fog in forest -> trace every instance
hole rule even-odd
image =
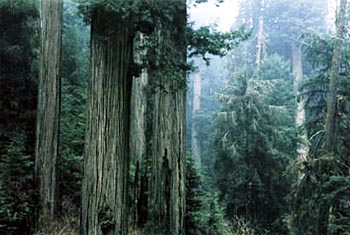
[[[87,0],[0,0],[0,234],[9,235],[288,235],[350,235],[350,31],[350,0]]]

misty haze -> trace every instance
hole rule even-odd
[[[344,0],[0,0],[0,235],[350,235],[350,25],[350,1]]]

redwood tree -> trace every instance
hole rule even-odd
[[[39,189],[39,218],[38,229],[43,230],[47,229],[49,224],[56,216],[57,208],[57,184],[56,180],[57,176],[56,165],[58,154],[59,125],[60,97],[60,71],[61,49],[62,13],[62,0],[41,0],[41,60],[38,97],[37,116],[36,139],[36,145],[35,152],[36,158],[35,163],[36,177]]]
[[[107,11],[105,8],[98,8],[93,9],[91,27],[91,41],[90,76],[88,88],[88,98],[87,125],[85,143],[84,176],[82,190],[81,235],[111,234],[115,235],[127,234],[127,218],[128,214],[127,191],[129,160],[129,128],[131,85],[132,78],[129,73],[129,64],[131,63],[133,35],[131,24],[121,19],[116,13]]]
[[[152,124],[151,174],[149,196],[149,209],[151,223],[154,228],[158,227],[161,233],[176,234],[184,234],[183,222],[185,210],[185,153],[184,149],[185,133],[185,99],[186,71],[183,70],[186,62],[186,43],[185,38],[186,16],[186,2],[182,0],[174,2],[177,2],[171,15],[173,24],[169,25],[162,24],[157,26],[158,34],[159,35],[157,48],[155,48],[158,67],[153,74],[153,79],[155,90],[153,95]]]

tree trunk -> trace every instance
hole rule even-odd
[[[38,98],[36,135],[35,158],[35,170],[39,191],[38,230],[43,231],[49,229],[49,226],[56,216],[58,203],[57,190],[57,184],[56,180],[57,176],[56,164],[58,156],[59,122],[60,102],[60,71],[61,49],[62,13],[62,0],[41,0],[41,61]]]
[[[146,133],[147,129],[146,115],[148,98],[147,90],[149,77],[148,70],[144,68],[139,76],[133,76],[131,105],[130,132],[130,149],[132,169],[134,172],[134,178],[131,186],[132,186],[133,191],[131,207],[132,211],[131,210],[132,229],[137,229],[137,227],[143,225],[147,218],[145,211],[147,209],[145,201],[145,185],[147,185],[148,180],[145,173],[147,166],[143,164],[146,163],[147,143]],[[138,33],[134,41],[134,62],[138,65],[142,65],[143,61],[147,54],[147,51],[142,47],[145,45],[147,38],[142,33]]]
[[[337,92],[338,78],[340,67],[340,54],[341,50],[344,31],[345,17],[347,5],[347,0],[341,0],[340,5],[339,12],[337,16],[336,25],[336,43],[333,51],[332,64],[332,68],[328,91],[327,96],[327,111],[325,127],[325,150],[328,152],[333,153],[335,149],[335,132],[336,112]]]
[[[162,88],[156,88],[154,109],[153,114],[153,130],[152,163],[150,189],[150,209],[153,224],[163,229],[169,230],[170,234],[180,234],[183,226],[184,206],[184,181],[185,177],[184,172],[184,120],[185,94],[184,89],[174,88],[166,81],[162,84]]]
[[[336,43],[333,52],[332,63],[332,67],[327,96],[327,113],[325,123],[325,140],[324,147],[325,153],[334,154],[336,149],[335,145],[336,133],[336,111],[338,82],[338,78],[340,70],[341,51],[342,47],[342,42],[344,35],[344,29],[347,4],[347,0],[340,0],[340,6],[339,11],[337,15],[336,26]],[[330,206],[328,202],[321,202],[319,210],[317,235],[328,235],[328,227],[330,211]],[[321,162],[319,165],[320,174],[324,173],[324,164]],[[327,170],[328,175],[329,174],[329,170]]]
[[[146,153],[146,138],[145,134],[146,124],[146,115],[147,99],[146,88],[148,84],[148,73],[147,69],[142,69],[141,74],[138,76],[133,77],[132,89],[131,110],[131,118],[130,122],[131,124],[130,128],[131,130],[130,143],[131,159],[134,161],[140,161]],[[139,33],[136,37],[134,43],[135,46],[134,51],[134,63],[141,65],[142,63],[142,57],[146,57],[146,52],[141,48],[144,46],[146,38],[143,34]]]
[[[199,72],[194,75],[193,88],[194,93],[193,96],[192,118],[192,127],[191,138],[192,156],[193,154],[195,164],[198,169],[201,167],[201,152],[200,143],[198,138],[198,134],[197,130],[198,126],[195,122],[195,117],[197,113],[200,109],[201,97],[201,76]]]
[[[305,115],[304,102],[300,95],[299,90],[298,90],[303,78],[302,55],[302,48],[298,45],[292,44],[292,68],[294,75],[294,91],[297,101],[296,120],[295,118],[297,128],[300,128],[300,133],[301,137],[305,143],[299,143],[297,147],[297,154],[298,154],[297,158],[299,165],[304,165],[301,163],[306,162],[309,149],[307,145],[306,146],[307,140],[307,134],[302,128],[304,124],[305,120]],[[298,172],[299,176],[298,176],[300,183],[305,174],[300,171]]]
[[[296,96],[299,96],[299,93],[298,88],[302,81],[303,74],[302,61],[302,50],[300,46],[293,44],[292,47],[292,69],[295,77],[294,82],[294,87]],[[298,127],[302,126],[304,124],[305,120],[305,112],[303,104],[303,101],[300,99],[298,99],[297,106],[296,123]]]
[[[184,234],[185,192],[185,153],[184,149],[185,125],[185,95],[186,73],[177,67],[176,71],[164,73],[161,77],[156,77],[156,85],[154,97],[152,133],[153,131],[151,162],[151,175],[150,182],[149,203],[150,221],[152,226],[160,229],[160,234],[173,234],[175,235]],[[173,48],[170,56],[178,62],[185,63],[186,59],[185,31],[186,23],[186,2],[182,0],[182,4],[178,6],[178,12],[174,17],[175,24],[177,28],[172,30],[160,28],[160,35],[159,52],[169,54],[168,48]],[[156,230],[153,234],[157,234]],[[164,76],[166,74],[170,76]]]
[[[91,60],[90,77],[88,89],[88,102],[87,125],[85,141],[84,172],[82,191],[81,227],[80,235],[122,235],[127,234],[128,214],[127,192],[129,161],[130,102],[132,79],[129,73],[129,65],[132,60],[133,33],[127,22],[123,22],[113,13],[108,13],[101,9],[93,11],[91,31]]]
[[[263,53],[265,49],[265,41],[264,26],[264,22],[263,17],[262,15],[259,19],[259,22],[257,36],[257,42],[256,46],[257,50],[256,55],[256,61],[257,71],[261,70],[260,69],[260,66],[261,60],[263,57]]]

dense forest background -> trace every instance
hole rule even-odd
[[[148,0],[76,0],[0,0],[0,234],[11,235],[39,234],[126,235],[336,235],[350,235],[350,125],[349,4],[347,0],[237,0],[238,15],[233,14],[231,32],[222,32],[215,24],[202,26],[190,19],[191,10],[201,6],[220,8],[222,1]]]

